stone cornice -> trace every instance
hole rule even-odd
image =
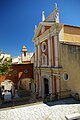
[[[35,38],[34,41],[36,44],[36,45],[40,42],[42,42],[47,39],[49,39],[49,37],[57,35],[60,31],[63,25],[64,24],[60,24],[56,23],[57,24],[54,24],[47,30],[41,35],[40,36]],[[41,25],[43,23],[42,21]],[[46,23],[48,23],[47,21]]]
[[[52,26],[56,24],[59,24],[54,22],[49,21],[51,22],[48,21],[46,22],[41,22],[41,25],[46,26]]]
[[[35,39],[36,37],[37,39],[37,36],[42,26],[41,23],[38,25],[37,31],[36,29],[36,34],[34,34],[34,36],[32,40],[34,43]]]

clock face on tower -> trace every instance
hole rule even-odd
[[[42,31],[41,32],[43,33],[45,29],[44,25],[43,27],[42,25]]]

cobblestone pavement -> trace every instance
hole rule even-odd
[[[45,120],[45,117],[50,114],[50,109],[47,105],[43,104],[40,104],[36,105],[29,106],[25,107],[27,106],[19,108],[11,109],[0,111],[0,120]]]
[[[37,103],[29,105],[22,106],[10,108],[5,109],[1,109],[0,112],[0,120],[66,120],[65,116],[70,114],[79,113],[80,113],[80,104],[69,104],[59,105],[49,106],[41,102],[42,103]]]

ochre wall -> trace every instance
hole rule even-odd
[[[64,25],[64,41],[67,42],[78,42],[79,44],[80,40],[80,28],[78,27],[70,26]]]
[[[71,88],[72,93],[74,93],[78,92],[80,95],[80,46],[66,44],[62,44],[61,42],[60,46],[61,44],[61,63],[62,67],[61,80],[61,90],[66,90],[66,89],[70,90]],[[69,77],[69,80],[65,81],[64,79],[63,81],[63,75],[65,72],[68,73]]]
[[[1,82],[4,80],[9,79],[13,81],[13,84],[14,82],[16,86],[15,87],[17,88],[18,83],[21,79],[26,78],[30,79],[28,78],[33,79],[34,75],[33,77],[33,64],[29,63],[31,64],[16,64],[12,65],[11,69],[13,70],[7,75],[5,76],[0,76],[0,84],[1,86]]]

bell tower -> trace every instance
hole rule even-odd
[[[22,46],[21,55],[21,59],[22,63],[28,62],[27,61],[27,52],[28,52],[26,48],[26,46]]]

